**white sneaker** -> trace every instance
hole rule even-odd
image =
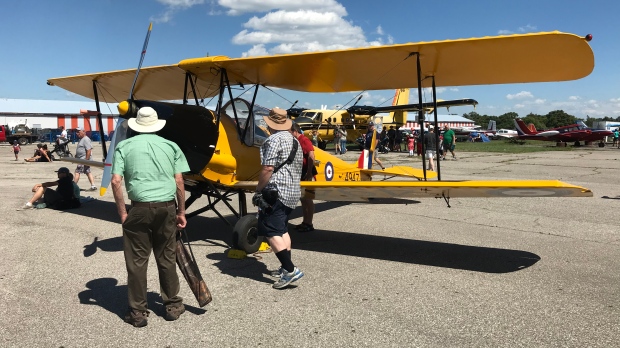
[[[304,276],[304,273],[296,267],[295,267],[293,272],[288,272],[284,270],[279,280],[275,282],[272,286],[273,288],[277,289],[281,289],[289,285],[289,284],[298,280]]]
[[[90,186],[92,187],[88,190],[91,191],[96,191],[97,189],[97,187],[95,186]]]
[[[19,209],[17,210],[27,210],[35,208],[34,207],[32,203],[28,202],[26,203]]]

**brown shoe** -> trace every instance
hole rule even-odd
[[[171,305],[166,307],[165,320],[169,321],[173,321],[177,320],[180,316],[182,314],[185,312],[185,308],[183,304],[179,304],[181,305]]]
[[[130,308],[128,312],[124,317],[124,321],[134,326],[135,327],[142,327],[147,326],[147,319],[149,315],[149,311],[141,311]]]

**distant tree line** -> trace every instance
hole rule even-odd
[[[540,115],[531,113],[521,119],[527,124],[533,123],[538,130],[554,128],[577,123],[575,122],[579,119],[574,116],[568,114],[562,110],[554,110],[545,115]],[[499,116],[480,115],[476,112],[463,113],[463,117],[472,120],[477,125],[485,127],[487,126],[490,120],[495,120],[497,129],[514,129],[514,119],[519,118],[518,114],[514,112],[509,112]],[[592,128],[594,121],[615,121],[620,122],[620,116],[616,118],[609,117],[599,118],[594,118],[587,116],[583,123]]]

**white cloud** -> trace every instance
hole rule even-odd
[[[536,99],[534,102],[534,104],[542,105],[543,104],[546,102],[546,99]]]
[[[514,108],[518,109],[525,108],[525,105],[523,104],[516,104],[515,103]]]
[[[232,15],[248,12],[268,12],[264,15],[251,17],[244,25],[244,29],[233,37],[232,42],[238,45],[249,45],[253,47],[242,54],[243,57],[254,56],[257,52],[261,54],[285,54],[299,52],[308,52],[374,46],[393,43],[393,38],[385,33],[381,26],[377,27],[376,31],[381,37],[371,41],[367,40],[363,30],[344,18],[347,14],[346,9],[340,4],[334,0],[218,0],[219,5],[229,9],[228,13]]]
[[[187,9],[196,5],[204,4],[204,0],[156,0],[160,3],[166,6],[166,10],[161,14],[157,16],[151,16],[150,20],[157,23],[166,23],[172,20],[174,14],[178,11]]]
[[[266,12],[277,9],[288,11],[302,9],[336,13],[340,16],[346,16],[347,14],[346,9],[340,4],[334,0],[218,0],[218,4],[221,6],[229,9],[227,13],[230,15],[237,15],[249,12]]]
[[[577,96],[570,96],[568,99],[573,101],[581,99],[581,97]]]
[[[170,7],[188,8],[194,6],[194,5],[203,4],[205,0],[157,0],[158,2]]]
[[[268,53],[263,44],[257,44],[259,45],[254,45],[247,53],[248,56],[264,56],[268,55]]]
[[[514,94],[510,94],[506,95],[506,98],[510,100],[514,99],[518,99],[533,98],[533,96],[531,92],[527,91],[521,91],[521,92]]]
[[[527,26],[519,27],[518,30],[520,32],[524,32],[522,33],[528,32],[532,32],[537,30],[537,27],[529,24],[525,25]]]
[[[517,28],[516,32],[522,33],[533,32],[537,30],[537,27],[533,25],[529,24]],[[502,29],[498,30],[498,35],[508,35],[516,33],[514,32],[516,31],[505,29]]]

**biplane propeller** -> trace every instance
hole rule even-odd
[[[186,203],[188,207],[203,195],[208,197],[209,204],[190,213],[189,218],[210,209],[223,219],[215,204],[222,202],[238,219],[233,229],[234,245],[248,252],[256,252],[262,240],[255,235],[256,220],[253,214],[247,215],[246,193],[255,191],[260,165],[259,147],[268,135],[261,116],[267,111],[255,103],[259,87],[266,86],[309,92],[338,92],[409,88],[418,88],[418,119],[423,121],[425,105],[422,101],[422,87],[433,87],[433,110],[437,110],[435,87],[492,84],[578,80],[592,72],[595,59],[587,39],[571,34],[555,32],[426,42],[320,52],[257,57],[235,58],[216,56],[187,59],[175,64],[49,79],[49,84],[95,100],[99,111],[99,93],[109,100],[121,101],[119,108],[121,119],[133,117],[140,107],[149,106],[156,110],[160,118],[167,120],[166,125],[158,134],[179,144],[190,163],[190,172],[184,174],[186,190],[191,192]],[[436,173],[409,167],[392,167],[385,170],[361,169],[315,148],[318,165],[317,181],[300,183],[304,194],[317,200],[363,202],[373,198],[416,197],[444,198],[448,204],[451,197],[592,197],[592,192],[588,189],[554,180],[448,181],[425,181]],[[251,102],[233,97],[233,91],[240,88],[246,92],[254,90]],[[200,106],[199,99],[217,97],[217,106],[214,111]],[[370,181],[374,177],[398,177],[406,180]],[[238,195],[238,208],[233,207],[230,202],[233,195]],[[117,139],[126,137],[117,126]],[[166,100],[183,100],[182,104],[163,102]],[[190,94],[196,105],[187,105]],[[114,156],[111,148],[107,157]]]

